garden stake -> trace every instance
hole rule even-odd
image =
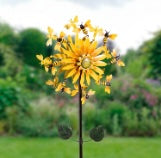
[[[55,91],[61,93],[66,93],[72,96],[79,95],[78,117],[79,117],[78,121],[79,127],[78,131],[79,139],[78,141],[79,145],[79,158],[83,158],[83,145],[83,141],[82,110],[82,106],[90,96],[94,95],[96,93],[92,89],[88,89],[91,83],[91,79],[93,79],[96,85],[103,86],[105,87],[105,92],[109,94],[111,86],[112,74],[108,75],[104,78],[103,75],[107,70],[105,66],[112,64],[116,64],[119,66],[125,66],[119,55],[117,54],[114,48],[111,52],[107,45],[108,40],[114,40],[117,36],[116,34],[112,34],[106,31],[101,28],[92,26],[91,22],[92,21],[88,20],[84,23],[79,23],[78,16],[75,16],[74,19],[70,19],[69,23],[64,26],[67,30],[72,29],[72,32],[76,35],[66,35],[62,30],[59,35],[53,34],[54,30],[50,27],[48,27],[47,41],[46,45],[51,47],[53,40],[56,42],[54,48],[57,52],[45,58],[40,54],[36,56],[42,66],[44,66],[46,72],[50,72],[54,78],[51,80],[47,80],[46,84],[55,88]],[[102,126],[97,126],[90,130],[89,135],[91,139],[97,142],[102,140],[104,136],[104,131]],[[64,139],[68,139],[73,135],[72,128],[65,125],[59,125],[58,130],[59,136]],[[96,40],[98,36],[102,36],[102,44],[97,44],[101,41]]]

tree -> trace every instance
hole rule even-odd
[[[36,59],[36,54],[42,54],[46,56],[46,54],[49,54],[46,48],[46,44],[45,46],[46,41],[46,37],[44,33],[37,29],[33,28],[28,28],[30,29],[26,29],[20,32],[19,37],[20,35],[20,40],[18,46],[18,52],[20,57],[22,57],[23,61],[27,64],[33,66],[38,66],[39,64]]]
[[[140,51],[144,53],[146,56],[147,54],[149,65],[150,63],[150,74],[153,78],[157,79],[161,79],[161,31],[157,31],[159,32],[154,33],[154,37],[151,39],[143,43],[144,44],[140,47]]]
[[[17,45],[18,39],[18,35],[14,30],[12,27],[5,23],[0,23],[0,43],[2,43],[6,45],[11,46],[15,49]]]

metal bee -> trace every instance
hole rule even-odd
[[[97,142],[101,141],[104,137],[104,131],[103,126],[99,126],[94,128],[90,131],[89,135],[91,139]]]
[[[105,46],[107,44],[108,38],[112,40],[114,40],[117,36],[117,34],[110,34],[110,32],[105,31],[104,37],[103,40],[103,45]]]
[[[58,130],[59,136],[63,139],[69,139],[72,135],[72,129],[69,127],[65,125],[60,125],[58,126]]]

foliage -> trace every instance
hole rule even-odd
[[[16,49],[17,47],[18,39],[19,41],[18,35],[12,27],[5,23],[0,22],[0,43],[4,44],[8,46],[11,46],[12,48],[13,50],[13,48]]]
[[[29,107],[27,112],[19,114],[19,115],[17,118],[17,120],[16,131],[20,134],[27,136],[37,137],[38,136],[45,136],[43,137],[55,136],[56,134],[56,123],[55,125],[56,120],[58,120],[57,116],[57,112],[55,107],[54,106],[42,104],[43,105],[33,105]]]
[[[18,48],[17,51],[19,54],[19,55],[23,60],[26,64],[33,66],[37,66],[39,65],[37,60],[36,59],[36,55],[37,53],[41,53],[45,55],[46,55],[46,48],[45,44],[46,40],[45,34],[39,30],[34,28],[30,28],[28,29],[23,30],[19,33],[20,39],[18,44]]]
[[[21,61],[15,56],[15,52],[9,47],[4,45],[5,44],[0,44],[0,77],[3,77],[4,78],[9,76],[14,77],[19,71],[20,73],[21,67]]]
[[[144,52],[144,55],[148,56],[148,61],[150,65],[150,75],[154,77],[156,79],[160,79],[161,77],[161,52],[160,54],[161,50],[161,31],[157,31],[159,32],[154,33],[154,37],[153,38],[149,40],[144,42],[141,47],[140,49],[143,54]]]
[[[13,106],[17,106],[21,109],[26,109],[27,103],[23,90],[19,87],[18,87],[17,83],[14,82],[9,78],[4,80],[2,79],[0,79],[0,118],[4,118],[6,115],[5,116],[5,111],[6,107]]]

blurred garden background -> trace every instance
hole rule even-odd
[[[44,71],[39,62],[36,58],[36,54],[42,54],[48,56],[55,53],[53,47],[46,47],[46,33],[40,24],[41,17],[33,16],[34,22],[32,26],[32,19],[30,25],[24,22],[26,17],[27,21],[32,18],[31,13],[27,16],[22,4],[17,0],[10,1],[0,0],[0,39],[0,158],[44,158],[48,157],[69,158],[76,158],[78,150],[76,142],[68,141],[63,141],[58,138],[57,124],[65,124],[71,126],[75,135],[73,139],[76,140],[77,129],[78,129],[77,96],[73,98],[63,93],[55,93],[53,89],[45,84],[46,80],[50,79],[52,76]],[[92,158],[102,158],[106,157],[111,158],[124,158],[128,157],[135,158],[160,158],[161,156],[161,58],[161,24],[158,18],[156,22],[156,26],[149,27],[152,19],[158,16],[157,8],[153,8],[156,12],[149,17],[149,22],[143,19],[143,23],[134,19],[133,23],[137,23],[141,26],[133,30],[129,24],[129,30],[122,32],[115,26],[119,23],[114,23],[114,30],[122,38],[126,37],[123,42],[123,45],[119,45],[120,39],[115,43],[109,41],[110,48],[116,46],[119,51],[127,67],[121,68],[114,66],[106,68],[106,74],[113,74],[114,79],[112,81],[111,94],[107,95],[104,91],[104,87],[92,85],[96,91],[96,95],[91,97],[83,107],[83,124],[84,134],[87,140],[90,129],[99,125],[103,125],[106,135],[105,139],[99,143],[90,142],[85,144],[85,157]],[[54,18],[53,23],[44,23],[45,29],[51,24],[56,24],[63,15],[67,20],[78,14],[80,18],[83,11],[91,1],[84,1],[84,3],[77,1],[76,3],[78,11],[72,10],[67,18],[62,12]],[[124,8],[126,4],[116,0],[112,5],[110,0],[106,1],[101,0],[100,3],[109,5],[110,9]],[[98,13],[94,11],[97,7],[94,0],[89,9],[90,15]],[[153,0],[145,10],[151,8],[153,3],[158,8],[159,0]],[[54,2],[41,0],[39,4],[58,4],[58,2]],[[60,6],[69,2],[73,5],[74,1],[60,1]],[[146,2],[134,0],[136,4],[143,6]],[[39,10],[31,9],[31,12],[41,11],[45,14],[44,6]],[[116,14],[110,13],[113,19],[118,18]],[[53,14],[58,14],[54,9],[59,6],[53,6]],[[16,15],[24,13],[24,19]],[[139,35],[139,29],[144,29],[140,37]],[[141,17],[147,17],[146,13],[142,12]],[[52,16],[47,15],[42,18],[50,18],[51,21]],[[16,14],[16,6],[21,7]],[[29,13],[31,4],[27,4]],[[33,1],[34,4],[36,0],[28,0],[26,3]],[[128,26],[128,21],[123,22]],[[111,23],[110,31],[113,31]],[[136,37],[141,39],[135,41]],[[15,21],[13,24],[12,15]],[[7,10],[9,17],[6,16]],[[85,11],[84,15],[89,11]],[[106,24],[110,23],[110,19]],[[61,23],[66,23],[66,20]],[[129,3],[135,3],[131,1]]]

